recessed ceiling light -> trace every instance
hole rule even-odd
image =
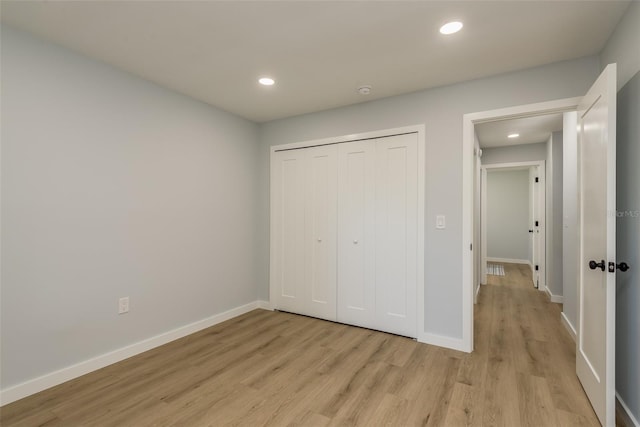
[[[267,77],[263,77],[258,80],[260,84],[267,86],[275,85],[273,84],[275,83],[274,79]]]
[[[508,135],[508,138],[518,138],[520,135],[517,133],[512,133]]]
[[[440,28],[440,33],[447,35],[453,34],[461,30],[463,26],[462,22],[457,21],[454,21],[447,23]]]

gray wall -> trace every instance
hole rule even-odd
[[[626,261],[632,268],[624,273],[618,272],[616,276],[617,301],[616,306],[616,389],[637,420],[640,420],[640,370],[638,360],[640,352],[640,138],[640,71],[618,92],[617,117],[617,236],[617,262]]]
[[[599,73],[599,62],[597,56],[578,59],[385,99],[266,123],[261,126],[261,195],[262,233],[259,243],[263,257],[260,261],[260,276],[264,277],[260,292],[262,298],[268,297],[269,163],[269,147],[274,145],[423,123],[426,127],[426,181],[425,326],[426,332],[456,339],[462,338],[462,274],[459,267],[462,243],[462,119],[464,114],[511,106],[584,95]],[[447,229],[435,231],[435,217],[439,213],[447,216]]]
[[[546,285],[553,296],[563,296],[563,267],[562,263],[563,245],[562,237],[563,221],[562,217],[563,205],[562,199],[563,193],[563,134],[561,131],[553,133],[548,143],[549,151],[549,158],[547,166],[547,177],[552,180],[546,184],[551,191],[547,193],[547,228],[548,226],[547,235],[549,238],[547,244],[547,255],[546,260],[547,278]]]
[[[545,179],[545,228],[545,277],[544,288],[550,292],[549,284],[554,267],[553,245],[554,225],[552,220],[553,204],[553,156],[552,145],[553,139],[551,135],[545,144],[546,150]]]
[[[256,300],[256,256],[255,241],[258,206],[257,166],[258,126],[97,62],[2,26],[2,39],[2,192],[1,387],[5,388]],[[117,315],[118,297],[130,296],[131,313]]]
[[[578,180],[577,165],[577,112],[569,112],[564,114],[563,123],[563,158],[562,213],[563,217],[562,242],[562,261],[563,307],[563,314],[575,331],[577,324],[577,305],[579,241],[578,236],[578,191],[577,184]]]
[[[530,237],[528,232],[529,226],[530,193],[529,176],[529,170],[487,170],[487,258],[500,258],[518,260],[529,260]]]
[[[505,163],[522,162],[546,160],[547,156],[547,150],[545,142],[533,144],[524,144],[504,147],[484,148],[481,160],[483,165]]]
[[[614,62],[618,64],[618,89],[623,88],[618,92],[617,123],[617,209],[623,216],[617,220],[617,261],[625,261],[632,265],[632,270],[617,275],[616,350],[616,389],[620,397],[630,409],[636,420],[640,420],[640,371],[637,360],[640,353],[640,255],[640,216],[629,215],[625,216],[625,212],[640,212],[640,176],[639,172],[640,156],[640,133],[638,117],[640,117],[640,51],[638,47],[640,38],[640,1],[634,0],[607,43],[600,56],[601,68]]]
[[[617,85],[619,91],[640,69],[640,1],[633,0],[602,51],[599,56],[602,70],[610,63],[617,63]]]

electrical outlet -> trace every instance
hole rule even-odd
[[[119,314],[124,314],[129,312],[129,297],[123,297],[119,299]]]

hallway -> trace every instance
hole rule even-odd
[[[488,276],[488,284],[481,289],[475,312],[475,352],[469,359],[473,362],[475,374],[484,378],[484,382],[476,377],[483,391],[483,425],[528,425],[532,426],[571,425],[600,425],[575,374],[575,343],[560,322],[561,305],[549,302],[548,294],[534,289],[529,265],[503,263],[505,276]]]

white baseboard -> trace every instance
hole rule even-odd
[[[531,265],[531,263],[529,260],[517,259],[501,258],[487,257],[487,262],[488,262],[509,263]]]
[[[444,336],[428,333],[423,333],[418,335],[417,341],[423,343],[451,349],[468,353],[472,351],[465,344],[464,340],[452,338]]]
[[[545,286],[544,289],[547,293],[549,296],[552,303],[563,303],[563,296],[556,295],[552,294],[552,293],[549,288]]]
[[[271,306],[267,301],[256,301],[249,303],[155,336],[73,365],[44,375],[0,391],[0,405],[5,405],[28,396],[52,387],[136,355],[207,328],[264,306]]]
[[[616,398],[617,402],[622,410],[618,412],[623,416],[626,426],[640,427],[640,423],[638,421],[631,412],[629,408],[624,401],[616,391]]]
[[[567,330],[575,343],[577,335],[575,328],[574,327],[566,316],[564,312],[561,312],[561,322]]]
[[[257,303],[258,308],[266,310],[273,311],[274,309],[270,302],[271,301],[259,300],[255,303]]]

